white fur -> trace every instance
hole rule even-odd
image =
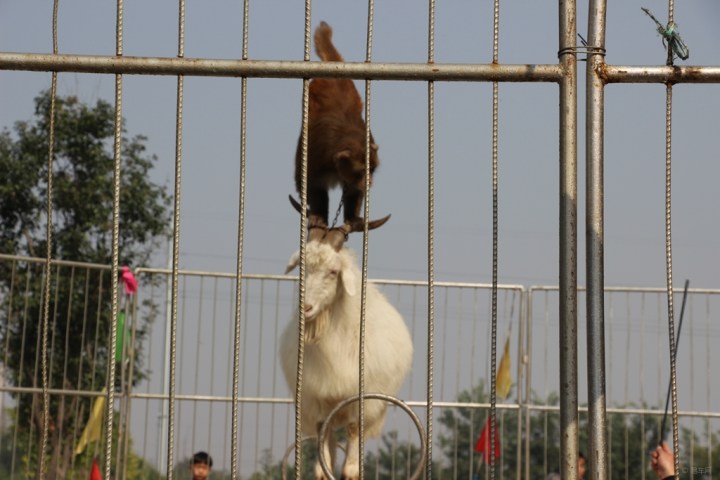
[[[330,246],[317,241],[308,242],[306,250],[305,328],[311,327],[319,312],[327,309],[329,317],[322,329],[317,330],[311,342],[306,335],[302,389],[302,426],[304,434],[315,435],[332,409],[340,402],[359,393],[359,345],[361,305],[361,275],[353,254],[344,247],[337,253]],[[366,293],[364,385],[364,392],[396,395],[411,366],[413,351],[411,336],[400,314],[373,283],[368,282]],[[358,402],[353,402],[334,417],[333,428],[346,427],[348,431],[347,455],[343,469],[343,479],[359,479],[358,428]],[[297,318],[293,318],[282,334],[280,339],[282,368],[288,385],[295,391],[299,327]],[[387,404],[379,400],[369,400],[364,403],[365,436],[370,437],[378,436],[382,430]],[[288,271],[297,265],[299,258],[297,252],[288,263]],[[315,465],[315,479],[324,479],[320,465]],[[329,440],[322,448],[329,454],[334,440]]]

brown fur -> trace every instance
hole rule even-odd
[[[338,185],[342,186],[342,196],[344,207],[344,221],[358,220],[365,191],[365,153],[366,125],[362,117],[363,105],[361,98],[351,79],[331,78],[315,78],[310,82],[309,91],[308,155],[307,175],[308,201],[310,213],[318,216],[328,223],[329,209],[329,189]],[[327,23],[321,22],[314,34],[316,52],[322,61],[343,61],[342,57],[332,43],[332,29]],[[297,192],[301,193],[302,137],[297,145],[295,177]],[[377,146],[370,135],[370,179],[378,165]]]

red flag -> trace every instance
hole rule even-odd
[[[88,480],[102,480],[102,478],[99,467],[97,463],[97,459],[93,459],[93,463],[91,469],[90,475],[90,479]]]
[[[123,266],[121,274],[125,289],[125,293],[129,295],[135,293],[138,288],[138,283],[131,270],[127,266]]]
[[[475,452],[479,453],[483,453],[484,462],[489,464],[491,454],[489,437],[490,439],[490,417],[488,417],[474,448]],[[496,461],[500,456],[500,447],[497,428],[497,423],[494,434],[495,456]]]

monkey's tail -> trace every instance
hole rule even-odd
[[[343,61],[342,57],[335,47],[332,42],[332,28],[323,20],[316,29],[314,35],[315,47],[317,55],[324,61]]]

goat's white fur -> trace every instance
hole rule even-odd
[[[311,338],[305,337],[301,419],[304,434],[315,435],[330,412],[340,402],[359,393],[359,347],[361,304],[361,275],[353,254],[346,247],[337,252],[330,246],[318,241],[310,241],[306,247],[305,306],[305,329],[311,328],[321,312],[326,311],[328,315],[326,324],[316,330]],[[396,395],[411,367],[413,351],[411,336],[399,312],[372,283],[368,282],[366,292],[364,384],[364,392]],[[342,472],[344,480],[359,478],[358,403],[354,401],[334,416],[333,429],[346,426],[348,433],[347,453]],[[282,367],[288,385],[295,392],[299,330],[298,319],[294,318],[284,330],[280,339]],[[364,403],[364,434],[368,437],[377,437],[382,430],[387,404],[380,400],[369,400]],[[326,460],[332,465],[335,441],[331,432],[322,448]],[[298,264],[300,254],[296,253],[290,259],[287,272]],[[318,463],[315,468],[315,479],[325,478]]]

